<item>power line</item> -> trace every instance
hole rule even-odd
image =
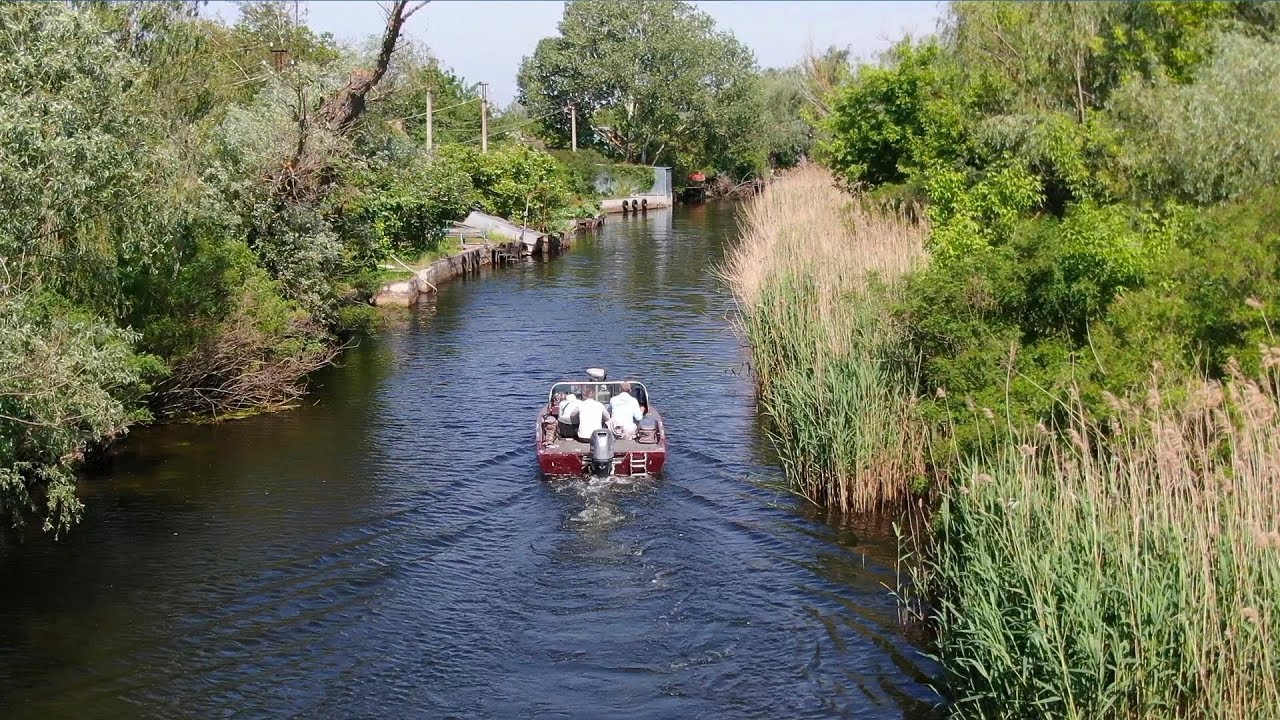
[[[451,109],[478,101],[481,98],[473,98],[448,106],[434,109],[429,113],[433,115],[442,111]],[[390,118],[387,122],[401,121],[423,117],[427,115],[427,112],[423,112],[412,115],[396,118]]]

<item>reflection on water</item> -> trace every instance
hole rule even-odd
[[[729,328],[730,301],[710,272],[737,230],[731,206],[709,206],[610,221],[603,232],[556,261],[525,264],[447,286],[426,306],[401,314],[382,338],[343,356],[343,366],[322,375],[317,392],[294,410],[216,426],[170,426],[140,431],[124,445],[112,466],[86,484],[86,522],[61,543],[42,538],[0,548],[0,705],[4,718],[267,717],[808,717],[923,718],[932,713],[931,666],[903,636],[891,596],[893,543],[880,528],[837,528],[767,485],[778,473],[760,433],[742,349]],[[645,381],[671,432],[668,469],[658,478],[541,481],[532,450],[534,414],[552,382],[598,364]]]

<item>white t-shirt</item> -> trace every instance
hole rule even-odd
[[[637,423],[642,419],[643,415],[639,401],[626,392],[621,392],[610,399],[610,410],[613,422],[624,427],[627,431],[634,431]]]
[[[604,405],[592,398],[585,398],[578,403],[576,410],[579,420],[577,437],[582,440],[589,440],[592,433],[603,426],[605,417],[609,414]]]
[[[581,401],[571,393],[560,401],[558,417],[563,420],[568,421],[576,414]]]

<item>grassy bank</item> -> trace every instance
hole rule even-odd
[[[11,45],[0,60],[0,310],[0,523],[67,531],[80,515],[74,492],[75,469],[88,451],[123,434],[132,423],[187,417],[227,418],[290,405],[305,391],[308,374],[330,362],[350,337],[374,327],[377,318],[365,301],[384,281],[384,265],[449,255],[456,249],[446,230],[475,208],[547,229],[562,229],[567,218],[597,212],[596,198],[570,188],[576,177],[564,163],[525,142],[498,113],[484,153],[470,125],[478,120],[479,87],[469,86],[412,43],[394,42],[411,9],[396,2],[385,17],[386,54],[357,50],[310,31],[280,4],[245,4],[233,26],[205,16],[192,4],[10,4],[0,5],[0,22]],[[438,102],[431,147],[424,138],[427,92]],[[288,47],[288,64],[269,49]]]
[[[923,229],[856,206],[834,187],[828,172],[808,166],[787,174],[744,208],[742,239],[723,271],[739,303],[741,327],[749,346],[760,389],[760,402],[793,489],[814,502],[847,511],[865,511],[908,496],[911,484],[924,470],[910,365],[897,355],[902,333],[891,317],[891,305],[897,292],[896,278],[923,259]]]
[[[928,262],[891,281],[842,278],[851,246],[874,268],[866,243],[772,240],[781,253],[742,266],[737,288],[762,387],[760,395],[795,483],[805,495],[841,509],[867,508],[847,496],[893,497],[875,484],[890,428],[925,427],[896,436],[925,438],[931,517],[906,546],[914,572],[909,604],[932,625],[957,717],[1179,718],[1280,717],[1274,632],[1280,567],[1276,499],[1276,345],[1273,320],[1280,305],[1280,228],[1276,181],[1280,12],[1258,4],[950,3],[938,35],[901,41],[876,63],[861,64],[832,94],[817,152],[840,182],[870,205],[922,208],[929,221]],[[747,244],[759,241],[778,217],[837,217],[848,202],[815,189],[752,219]],[[900,440],[904,467],[919,463],[916,445]],[[911,358],[915,372],[893,371],[892,357]]]
[[[825,172],[806,168],[781,179],[745,209],[742,241],[724,270],[739,302],[741,330],[751,349],[764,413],[792,487],[810,500],[847,513],[883,509],[908,496],[925,473],[938,499],[927,525],[903,540],[909,583],[901,590],[907,609],[932,627],[956,717],[1114,717],[1244,718],[1280,716],[1280,658],[1274,636],[1280,609],[1280,350],[1264,347],[1243,367],[1229,361],[1220,378],[1194,380],[1179,366],[1139,380],[1133,392],[1083,397],[1074,390],[1046,396],[1057,411],[1031,423],[996,401],[993,408],[920,384],[912,369],[919,329],[910,325],[939,271],[921,249],[922,230],[864,208],[833,188]],[[1206,215],[1199,227],[1214,229],[1218,213],[1229,219],[1234,233],[1264,241],[1268,234],[1230,206]],[[1239,304],[1243,313],[1266,326],[1265,304],[1253,298]],[[1098,362],[1111,365],[1110,346],[1098,342]],[[1028,379],[1010,365],[1008,387]],[[1160,292],[1182,292],[1169,283]]]
[[[1164,393],[1155,382],[1143,403],[1114,400],[1115,413],[1104,432],[1078,409],[1065,443],[1034,432],[1013,439],[1006,452],[972,462],[945,491],[933,522],[933,535],[914,574],[914,587],[933,601],[925,613],[938,633],[937,652],[946,668],[957,715],[966,717],[1179,718],[1272,718],[1280,716],[1280,652],[1276,644],[1280,607],[1280,404],[1273,349],[1268,370],[1256,381],[1238,375]]]

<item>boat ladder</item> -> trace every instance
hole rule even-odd
[[[629,459],[630,463],[629,470],[630,474],[643,474],[647,472],[647,457],[648,453],[637,452],[629,453]]]

